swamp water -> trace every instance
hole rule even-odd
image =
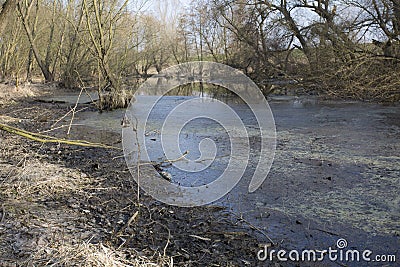
[[[370,249],[375,253],[396,254],[399,258],[400,233],[400,106],[341,101],[330,101],[284,96],[271,97],[268,102],[274,115],[277,134],[277,148],[271,171],[261,187],[253,193],[247,193],[247,187],[258,160],[257,155],[259,148],[258,128],[255,118],[248,106],[233,96],[217,96],[219,100],[225,102],[240,116],[249,134],[251,155],[244,177],[232,191],[214,204],[226,207],[269,235],[276,242],[281,242],[284,247],[294,249],[325,249],[329,246],[334,246],[338,238],[346,238],[350,246],[355,249]],[[188,123],[181,132],[179,142],[181,151],[189,150],[188,158],[197,159],[200,154],[198,148],[199,142],[205,138],[211,138],[217,145],[217,157],[210,167],[203,171],[195,173],[187,173],[179,170],[172,166],[166,166],[164,170],[171,174],[173,182],[188,186],[195,186],[209,183],[223,172],[229,159],[230,147],[228,135],[219,124],[208,119],[198,118]],[[159,162],[165,159],[161,146],[160,130],[167,115],[180,103],[199,96],[197,92],[182,96],[165,96],[157,104],[150,115],[146,140],[146,146],[151,160]],[[77,114],[76,122],[100,131],[113,131],[121,134],[121,122],[125,109],[102,113],[85,111]],[[77,94],[61,96],[63,101],[75,103]],[[145,101],[153,96],[138,96],[136,101]]]

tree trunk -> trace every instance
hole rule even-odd
[[[34,38],[33,36],[27,20],[27,16],[29,12],[29,8],[23,15],[22,9],[20,5],[20,3],[17,4],[18,10],[22,19],[22,23],[24,27],[26,33],[34,56],[41,70],[46,82],[50,82],[54,81],[54,78],[53,73],[51,73],[49,69],[40,57],[39,51],[38,50],[34,42]]]
[[[313,56],[311,50],[307,41],[301,32],[286,6],[286,1],[282,1],[284,2],[279,6],[275,6],[276,9],[280,11],[284,18],[287,22],[289,30],[291,30],[295,37],[297,38],[301,45],[301,49],[307,58],[309,62],[310,66],[314,61]]]
[[[393,0],[393,18],[392,22],[394,31],[394,35],[398,38],[400,37],[400,0]]]
[[[6,0],[2,6],[2,8],[0,14],[0,34],[4,31],[8,23],[8,18],[13,11],[15,11],[16,6],[18,1],[16,0]]]

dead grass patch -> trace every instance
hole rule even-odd
[[[10,145],[0,144],[0,199],[0,266],[89,266],[120,267],[131,266],[135,267],[160,266],[172,266],[171,258],[166,256],[157,254],[152,257],[143,255],[132,248],[123,248],[119,249],[102,243],[102,239],[107,233],[91,216],[91,211],[85,210],[82,206],[91,195],[89,190],[98,183],[95,177],[90,176],[78,169],[68,168],[62,165],[47,162],[38,154],[33,151],[19,152],[18,141],[7,139]],[[11,161],[7,161],[9,157],[15,158]]]

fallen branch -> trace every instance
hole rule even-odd
[[[43,143],[56,143],[72,145],[80,146],[85,147],[94,147],[110,149],[116,149],[121,150],[121,148],[119,148],[99,143],[93,143],[83,140],[77,140],[59,139],[55,137],[45,135],[37,133],[35,133],[27,131],[7,125],[3,124],[0,124],[0,130],[1,130],[14,134],[24,137],[31,140]]]

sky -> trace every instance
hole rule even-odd
[[[137,10],[139,9],[143,12],[151,12],[157,14],[161,13],[160,12],[160,8],[163,9],[167,9],[167,12],[172,13],[174,13],[183,12],[185,7],[189,6],[189,4],[196,0],[132,0],[134,1],[129,1],[129,5],[133,10]]]

